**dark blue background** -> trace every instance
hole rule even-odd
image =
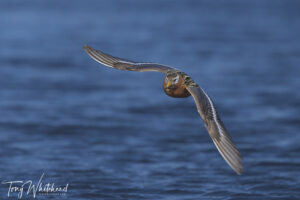
[[[45,172],[45,181],[61,185],[69,183],[69,190],[65,196],[38,196],[38,199],[169,199],[299,199],[300,191],[300,133],[300,65],[300,5],[299,1],[240,1],[236,0],[216,1],[78,1],[64,1],[60,0],[34,1],[7,0],[0,3],[0,180],[32,180],[37,182],[41,174]],[[157,62],[177,67],[190,75],[212,97],[227,128],[244,157],[245,173],[238,177],[222,159],[211,141],[197,112],[192,98],[184,99],[173,99],[165,95],[162,90],[163,75],[158,73],[138,73],[114,70],[98,64],[89,58],[81,48],[85,43],[110,54],[132,60]],[[0,190],[1,199],[7,199],[8,186],[1,183]],[[32,195],[23,198],[32,199]]]

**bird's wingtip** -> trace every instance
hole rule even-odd
[[[242,165],[240,169],[239,168],[239,172],[238,170],[237,173],[240,177],[243,173],[244,171],[244,166]]]
[[[237,175],[241,176],[243,172],[241,171],[236,171]]]
[[[83,49],[86,49],[91,48],[86,44],[84,44],[83,47]]]

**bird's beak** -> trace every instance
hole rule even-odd
[[[166,86],[166,88],[168,88],[173,84],[169,81]]]

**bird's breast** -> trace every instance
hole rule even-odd
[[[175,89],[164,89],[165,93],[169,96],[176,98],[182,98],[189,97],[191,95],[186,89],[182,89],[179,88]]]
[[[183,98],[187,97],[191,95],[187,89],[186,89],[184,85],[182,85],[175,87],[171,87],[167,88],[165,82],[163,85],[163,88],[166,94],[169,96],[177,98]]]

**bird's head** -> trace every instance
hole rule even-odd
[[[167,74],[164,80],[163,85],[164,89],[167,90],[173,90],[178,88],[179,87],[180,77],[178,74],[172,73],[171,74]]]

